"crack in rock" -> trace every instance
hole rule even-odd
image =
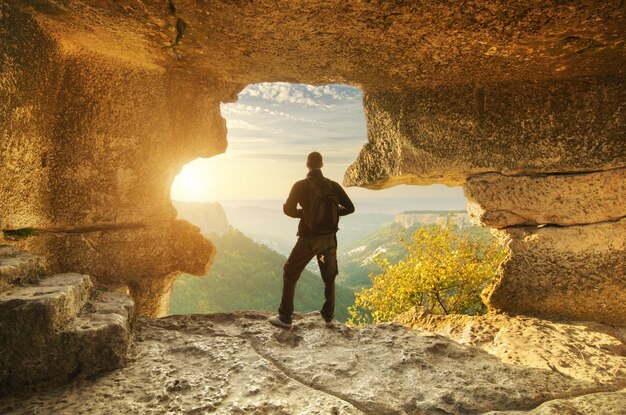
[[[262,352],[259,347],[258,342],[252,341],[248,341],[248,343],[255,352],[261,357],[270,363],[274,367],[289,378],[305,386],[334,397],[351,405],[362,412],[367,415],[392,414],[398,413],[397,411],[379,404],[370,405],[370,409],[364,407],[364,405],[356,401],[341,393],[335,392],[324,388],[307,381],[293,372],[288,368],[272,357]]]

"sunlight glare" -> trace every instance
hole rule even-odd
[[[175,177],[171,190],[171,198],[174,200],[188,202],[205,202],[215,200],[215,188],[216,172],[208,159],[199,158],[184,165],[181,172]]]

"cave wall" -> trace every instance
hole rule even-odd
[[[492,309],[522,314],[532,314],[564,319],[593,320],[620,325],[626,324],[626,168],[587,173],[570,173],[508,176],[496,172],[468,177],[465,187],[469,214],[477,223],[498,229],[496,234],[510,250],[509,257],[498,267],[499,279],[483,295]],[[616,143],[623,145],[623,139],[617,139]]]
[[[2,57],[7,64],[2,67],[2,129],[0,225],[3,230],[34,228],[38,234],[27,239],[9,242],[41,256],[51,272],[75,271],[92,275],[101,285],[128,285],[141,314],[155,315],[166,310],[167,295],[177,272],[206,273],[216,250],[190,223],[176,220],[169,194],[171,183],[182,165],[193,157],[213,155],[225,149],[225,123],[219,112],[219,101],[206,91],[216,89],[208,81],[181,77],[149,61],[101,53],[77,45],[70,39],[55,37],[54,30],[18,8],[5,4],[2,10],[3,28],[14,29],[3,34]]]
[[[0,222],[3,229],[36,228],[38,236],[13,242],[43,257],[52,269],[90,273],[102,284],[130,286],[140,314],[157,315],[163,311],[171,283],[178,272],[205,273],[215,251],[193,226],[175,219],[169,195],[171,181],[185,162],[226,150],[226,127],[219,111],[219,102],[231,102],[245,85],[257,82],[349,83],[363,89],[368,135],[364,148],[346,174],[344,183],[377,189],[403,183],[464,185],[471,213],[482,225],[497,228],[512,252],[487,296],[491,309],[519,313],[532,313],[626,324],[623,225],[625,150],[624,107],[626,68],[624,8],[621,2],[568,1],[457,1],[436,3],[369,1],[170,0],[166,2],[32,1],[0,3],[0,151]],[[578,260],[598,264],[572,273]],[[585,208],[588,201],[597,200],[596,206]],[[595,240],[607,244],[596,250]]]

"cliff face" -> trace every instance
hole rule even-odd
[[[39,228],[41,237],[23,246],[42,256],[53,270],[89,273],[101,284],[129,285],[141,314],[158,315],[175,275],[182,271],[203,275],[215,251],[189,224],[176,221],[168,193],[174,176],[185,162],[226,150],[226,128],[218,104],[233,101],[244,85],[264,81],[284,81],[316,84],[347,83],[363,88],[369,140],[345,176],[346,184],[377,188],[401,184],[465,184],[470,207],[482,225],[500,228],[513,240],[511,261],[517,266],[503,266],[501,279],[488,297],[493,308],[515,312],[578,317],[621,324],[626,322],[625,264],[611,258],[624,258],[624,238],[618,221],[623,215],[625,153],[623,103],[626,53],[624,11],[621,2],[559,1],[530,2],[497,0],[460,2],[360,1],[178,1],[133,3],[53,0],[46,2],[0,2],[0,135],[0,222],[2,229]],[[587,302],[585,279],[594,271],[556,274],[551,270],[588,258],[575,243],[581,236],[596,232],[597,225],[616,242],[593,258],[600,271],[592,275],[600,288],[580,311],[558,301],[566,295]],[[554,250],[533,250],[532,261],[526,261],[530,240],[549,241],[574,238]],[[596,194],[603,201],[596,207],[584,208]],[[549,231],[535,229],[536,224],[557,225]],[[604,308],[606,297],[619,300]],[[526,226],[522,234],[508,227]],[[533,197],[525,199],[531,181]],[[554,291],[556,279],[564,291]],[[581,229],[560,229],[574,224]]]
[[[394,216],[394,222],[399,224],[406,228],[410,227],[416,224],[433,225],[444,226],[451,222],[456,226],[461,228],[474,225],[469,216],[466,212],[431,212],[427,211],[423,212],[417,211],[412,211],[408,212],[403,212]]]
[[[228,231],[229,225],[225,210],[219,203],[189,203],[176,201],[173,204],[177,212],[177,218],[185,220],[199,227],[201,233],[206,234],[210,233],[220,235]]]

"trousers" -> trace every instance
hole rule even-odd
[[[296,284],[303,270],[313,257],[316,257],[324,284],[324,294],[325,300],[321,310],[322,317],[327,321],[331,321],[334,317],[335,297],[335,278],[338,274],[337,257],[337,244],[336,233],[308,237],[299,237],[283,269],[283,286],[281,302],[278,312],[281,320],[286,323],[291,323],[294,309],[294,300]]]

